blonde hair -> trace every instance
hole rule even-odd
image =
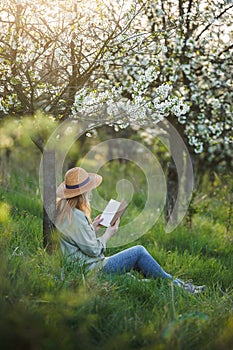
[[[78,195],[78,196],[66,199],[67,198],[61,199],[60,198],[57,202],[56,209],[56,223],[58,224],[62,223],[65,219],[68,219],[68,222],[71,223],[73,219],[74,209],[76,208],[84,212],[84,213],[87,217],[90,223],[91,223],[91,210],[89,202],[89,194],[90,193],[86,192],[85,193]]]

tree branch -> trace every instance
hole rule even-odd
[[[208,30],[210,26],[214,23],[214,21],[218,19],[230,9],[233,7],[233,5],[230,6],[222,11],[217,17],[213,18],[213,19],[201,32],[198,36],[197,35],[196,41],[198,41],[200,37],[201,37],[204,32]]]
[[[233,44],[229,46],[219,53],[218,56],[219,57],[224,53],[231,50],[232,48],[233,50]]]

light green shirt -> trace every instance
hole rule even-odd
[[[61,234],[61,238],[60,242],[63,255],[67,257],[73,261],[74,260],[86,265],[88,269],[99,268],[103,267],[106,261],[104,254],[106,247],[106,243],[102,237],[97,238],[95,231],[93,227],[89,222],[87,218],[84,213],[80,210],[74,208],[74,216],[70,224],[67,219],[59,225],[58,229]]]

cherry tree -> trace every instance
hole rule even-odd
[[[140,32],[135,40],[136,36],[129,36],[124,40],[129,44],[127,49],[120,44],[117,49],[119,59],[109,67],[113,68],[108,72],[110,84],[120,86],[122,99],[128,99],[127,109],[130,113],[132,119],[143,120],[146,124],[146,119],[151,118],[155,120],[167,118],[170,123],[176,127],[186,143],[195,161],[198,172],[203,173],[205,169],[216,168],[219,163],[232,170],[232,128],[233,124],[232,103],[232,81],[231,77],[232,65],[232,6],[231,1],[221,1],[217,2],[200,0],[158,1],[151,0],[143,3],[144,12],[145,16],[141,16]],[[170,214],[177,194],[178,180],[175,164],[171,160],[168,171],[168,191],[167,218]],[[147,34],[152,42],[153,51],[145,53],[142,49],[138,55],[130,56],[130,45],[143,45],[143,32]],[[176,148],[173,142],[174,138],[170,138],[170,147],[172,152],[176,152]],[[128,108],[136,105],[135,110]],[[86,98],[83,104],[89,104]],[[160,90],[164,91],[161,99]],[[177,104],[172,104],[177,97]],[[110,48],[109,53],[114,50]]]
[[[166,48],[164,55],[159,61],[160,73],[157,80],[158,84],[170,82],[178,94],[189,105],[189,112],[177,118],[171,114],[168,119],[178,129],[180,134],[186,142],[196,164],[197,173],[203,174],[206,169],[217,169],[218,163],[232,170],[232,128],[233,124],[232,103],[232,81],[231,77],[232,65],[232,10],[233,6],[231,1],[220,1],[216,2],[200,0],[152,1],[146,3],[145,9],[152,34],[162,30],[164,35],[163,42]],[[168,203],[167,208],[168,216],[173,204],[173,198],[175,197],[178,179],[174,163],[171,162],[169,167],[168,186]],[[171,150],[175,148],[170,139]]]
[[[63,1],[53,2],[36,0],[33,2],[25,0],[3,0],[0,6],[0,23],[1,29],[0,52],[0,71],[2,84],[0,93],[0,115],[2,119],[10,115],[19,120],[28,115],[35,116],[38,110],[60,121],[70,117],[79,118],[83,111],[90,117],[92,111],[103,107],[106,112],[105,118],[101,123],[123,123],[127,126],[131,118],[142,123],[145,118],[154,108],[155,104],[161,111],[161,116],[153,117],[156,121],[164,115],[168,115],[168,110],[180,103],[177,98],[170,97],[170,87],[168,83],[155,88],[154,95],[154,100],[149,102],[148,87],[156,75],[156,55],[160,54],[162,49],[160,44],[155,42],[152,35],[146,29],[142,31],[141,17],[143,9],[143,5],[137,2],[121,1],[113,5],[109,2],[91,1],[84,2],[78,1]],[[33,119],[32,138],[34,142],[43,153],[45,178],[51,181],[44,183],[44,193],[47,209],[44,213],[44,245],[48,244],[48,235],[51,230],[46,212],[50,212],[49,218],[53,217],[54,209],[54,165],[55,159],[54,150],[43,150],[50,130],[35,118]],[[136,71],[138,71],[138,82],[134,78],[134,66],[137,62]],[[122,70],[127,78],[124,82],[119,80]],[[49,168],[50,176],[45,175]],[[139,62],[144,57],[144,63]],[[117,115],[120,110],[122,116]]]
[[[125,127],[136,120],[138,124],[147,125],[149,119],[157,123],[165,118],[177,129],[188,147],[199,172],[203,173],[205,168],[215,167],[219,163],[232,169],[232,127],[233,123],[232,104],[232,83],[231,79],[232,63],[232,51],[231,36],[233,24],[231,16],[233,6],[230,1],[221,1],[217,2],[200,0],[196,1],[190,0],[164,1],[152,0],[146,2],[138,1],[143,7],[144,13],[140,15],[140,21],[134,22],[120,42],[108,45],[107,61],[102,68],[104,70],[97,84],[98,89],[93,92],[93,88],[85,88],[77,92],[73,110],[75,112],[89,109],[90,114],[94,108],[94,100],[99,105],[101,101],[106,103],[108,113],[115,116],[120,114],[126,116],[117,121],[121,127]],[[174,162],[171,160],[168,171],[168,197],[166,215],[168,219],[174,205],[174,201],[177,196],[178,176]],[[171,153],[178,152],[172,136],[170,142]]]
[[[156,109],[159,112],[151,117],[156,121],[168,115],[169,110],[178,111],[182,99],[170,95],[171,85],[164,83],[154,87],[153,83],[158,75],[158,59],[165,49],[157,35],[151,34],[145,22],[146,18],[143,14],[144,4],[132,1],[118,1],[113,6],[110,1],[101,2],[59,1],[54,5],[47,1],[5,0],[1,4],[1,13],[0,22],[2,27],[0,56],[1,60],[1,75],[3,83],[1,94],[1,115],[10,114],[17,115],[34,114],[38,109],[59,118],[64,119],[78,111],[80,102],[84,109],[90,99],[96,98],[98,103],[107,99],[112,95],[111,101],[121,101],[128,104],[128,108],[138,112],[134,118],[143,120],[145,111],[152,111]],[[108,113],[110,114],[111,103],[108,103]]]
[[[76,92],[86,84],[91,84],[91,76],[98,76],[103,57],[106,53],[106,47],[109,42],[116,39],[122,31],[126,31],[129,24],[134,18],[124,18],[119,9],[118,14],[114,13],[112,4],[106,4],[102,6],[100,2],[64,1],[51,2],[37,0],[33,2],[25,0],[3,0],[0,5],[0,25],[1,29],[0,52],[0,67],[1,83],[0,98],[0,119],[10,116],[23,122],[22,117],[29,115],[33,116],[33,124],[30,128],[31,137],[43,154],[44,166],[44,180],[44,202],[47,208],[44,212],[44,245],[49,244],[48,237],[52,229],[49,217],[54,217],[55,191],[55,155],[54,150],[43,150],[49,134],[56,125],[49,125],[39,118],[37,111],[48,114],[51,120],[63,120],[71,115]],[[134,15],[135,17],[140,9],[136,9]],[[50,172],[48,177],[46,171]]]
[[[163,83],[164,79],[170,82],[190,107],[189,113],[177,120],[184,127],[178,126],[190,145],[197,154],[205,150],[207,155],[221,149],[228,153],[229,148],[227,145],[233,141],[232,134],[233,117],[232,112],[232,82],[231,78],[232,62],[232,32],[233,26],[232,17],[233,1],[224,0],[216,2],[200,0],[196,1],[188,0],[168,1],[148,1],[145,9],[152,32],[163,31],[166,50],[160,62],[160,75],[157,83]],[[172,115],[168,119],[174,119]],[[169,30],[172,24],[173,29]]]
[[[130,126],[144,127],[168,120],[168,124],[161,124],[169,129],[169,123],[175,126],[193,154],[198,154],[198,160],[224,148],[224,152],[228,152],[232,138],[232,93],[230,84],[231,60],[230,29],[232,25],[230,15],[232,7],[230,1],[220,1],[215,3],[210,0],[174,0],[142,0],[102,1],[54,1],[2,0],[0,7],[0,23],[1,29],[0,52],[0,71],[2,84],[0,94],[0,117],[3,118],[7,115],[18,117],[33,115],[39,110],[60,121],[69,118],[77,119],[82,118],[90,119],[93,128],[100,110],[103,117],[102,124],[113,125],[116,130]],[[177,193],[177,175],[172,161],[168,173],[168,193],[167,218],[169,218]],[[43,151],[49,133],[42,132],[43,127],[34,120],[39,133],[34,133],[33,138],[36,145]],[[170,141],[171,152],[176,151],[171,136]],[[49,156],[53,169],[54,153]]]

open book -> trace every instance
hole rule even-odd
[[[103,226],[108,227],[114,225],[114,224],[118,218],[122,216],[127,207],[127,204],[125,200],[123,198],[121,202],[111,199],[109,202],[101,215],[101,218],[105,219],[100,223]]]

